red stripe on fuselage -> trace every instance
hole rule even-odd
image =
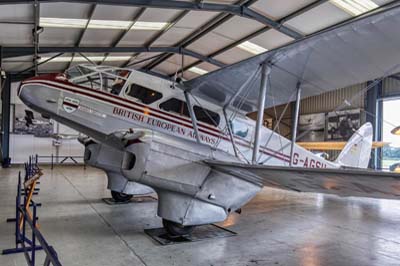
[[[191,124],[192,123],[190,119],[172,114],[172,113],[165,112],[159,109],[155,109],[146,105],[144,105],[140,103],[132,101],[126,98],[122,98],[117,95],[107,92],[99,90],[98,91],[94,91],[98,94],[102,94],[104,96],[113,98],[118,100],[122,100],[123,99],[124,101],[134,105],[140,106],[140,107],[149,109],[150,111],[154,111],[170,117],[174,117],[174,118]],[[39,79],[25,81],[23,84],[26,84],[38,82],[49,82],[58,83],[65,86],[70,86],[85,90],[90,92],[94,92],[92,89],[65,81],[61,80],[55,80],[49,77],[49,78],[41,80],[37,80]],[[217,133],[221,133],[217,127],[212,127],[203,123],[204,122],[198,122],[200,126]],[[56,86],[57,85],[51,84],[52,85]]]
[[[151,116],[177,124],[193,130],[192,124],[183,123],[157,114],[158,113],[165,113],[156,109],[134,102],[128,100],[127,102],[133,105],[143,106],[143,109],[139,109],[139,108],[132,106],[99,96],[94,93],[100,93],[107,96],[112,96],[120,101],[122,98],[116,96],[111,94],[106,93],[99,91],[93,91],[81,86],[73,86],[92,92],[92,93],[88,93],[80,90],[73,89],[58,85],[45,83],[47,80],[42,81],[38,80],[33,80],[23,84],[23,85],[30,84],[39,84],[47,86],[51,86],[74,93],[82,94],[82,95],[106,102],[129,109]],[[290,157],[284,154],[273,150],[267,147],[260,147],[260,152],[265,154],[290,163]],[[213,136],[217,138],[221,138],[227,141],[231,141],[228,137],[224,135],[218,135],[223,133],[218,130],[212,129],[203,125],[199,124],[199,131],[206,134]],[[241,138],[235,138],[237,144],[244,147],[249,148],[251,143]],[[174,118],[178,118],[186,122],[186,120],[181,118],[174,115],[171,115]],[[207,129],[216,132],[217,134],[215,134],[204,130]],[[65,84],[61,84],[71,86],[70,84]],[[147,109],[145,113],[144,109]],[[55,82],[50,80],[48,81]],[[170,115],[169,113],[165,114]]]

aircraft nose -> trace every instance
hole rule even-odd
[[[42,75],[34,77],[29,78],[21,82],[20,86],[18,89],[17,95],[21,98],[22,101],[28,105],[24,99],[28,99],[28,98],[33,95],[30,94],[39,94],[43,92],[43,86],[38,85],[43,82],[50,81],[55,81],[57,80],[57,76],[61,75],[59,74],[45,74],[47,75]],[[42,92],[39,92],[39,88],[40,90]]]
[[[26,104],[27,106],[32,107],[32,105],[34,102],[33,96],[34,94],[35,88],[36,86],[32,84],[21,83],[21,84],[18,90],[18,95],[22,102]]]
[[[53,83],[46,82],[50,80],[47,79],[36,78],[32,79],[26,80],[19,86],[18,95],[22,102],[32,109],[41,113],[52,114],[57,113],[58,105],[58,100],[60,97],[60,92]]]

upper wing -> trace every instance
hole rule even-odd
[[[272,66],[270,82],[271,87],[267,91],[266,108],[294,100],[297,81],[301,81],[303,98],[366,81],[398,72],[400,68],[395,67],[400,63],[400,7],[398,3],[389,7],[382,8],[367,16],[361,17],[328,30],[310,36],[281,48],[275,49],[186,82],[186,87],[191,90],[193,94],[222,106],[228,102],[230,98],[255,72],[260,64],[268,61]],[[258,97],[260,82],[260,74],[249,83],[250,90],[249,95],[245,89],[239,96],[246,98],[246,103],[240,107],[244,112],[250,112],[255,110]]]
[[[352,196],[391,199],[400,199],[400,174],[396,173],[354,169],[337,169],[305,168],[273,166],[252,165],[237,163],[214,161],[206,161],[212,168],[249,181],[255,183],[266,186],[295,191],[302,192],[315,192],[345,196]]]

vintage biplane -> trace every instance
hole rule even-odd
[[[295,130],[291,141],[262,126],[263,109],[296,100],[296,118],[298,114],[300,99],[392,74],[399,71],[400,58],[400,5],[391,5],[335,27],[318,33],[278,49],[269,51],[238,63],[188,81],[176,82],[163,79],[135,70],[93,65],[77,65],[64,73],[39,76],[22,81],[18,94],[22,101],[33,109],[88,136],[79,140],[85,145],[85,159],[88,164],[105,170],[114,198],[123,200],[133,194],[154,191],[158,194],[158,214],[163,220],[164,227],[173,235],[187,234],[197,225],[223,221],[232,212],[240,208],[250,200],[265,186],[300,192],[315,192],[341,195],[393,199],[400,199],[400,176],[396,174],[367,170],[373,137],[373,129],[369,123],[362,126],[351,138],[335,161],[328,161],[295,144],[296,136]],[[257,121],[251,120],[245,115],[258,110]]]

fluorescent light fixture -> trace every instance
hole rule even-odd
[[[83,19],[59,18],[40,17],[40,27],[70,28],[83,28],[87,27],[93,29],[109,29],[130,30],[128,29],[137,30],[160,30],[168,26],[170,24],[165,22],[159,22],[131,21],[109,20],[99,20],[91,19],[93,20]],[[90,23],[87,25],[88,21]]]
[[[209,72],[205,70],[197,67],[192,67],[188,69],[188,71],[201,75],[207,74]]]
[[[168,26],[169,24],[170,23],[162,22],[151,22],[137,21],[132,27],[132,29],[141,30],[160,30]]]
[[[119,29],[128,30],[132,24],[132,22],[130,21],[124,21],[106,20],[90,20],[88,27],[88,28],[99,29]]]
[[[330,0],[331,3],[340,8],[346,12],[354,16],[357,16],[364,13],[379,7],[376,3],[370,0]]]
[[[120,61],[126,61],[130,59],[132,57],[128,56],[109,56],[107,57],[106,57],[105,61],[111,62]],[[55,62],[63,63],[61,62],[70,62],[72,58],[71,56],[62,56],[54,58],[50,62],[56,63]],[[104,56],[88,56],[87,58],[92,61],[95,62],[99,62],[104,60]],[[73,58],[73,62],[83,62],[90,63],[84,57],[80,56],[76,56]],[[51,58],[49,57],[41,57],[39,61],[40,62],[46,61],[47,60]]]
[[[39,23],[41,27],[48,27],[75,28],[83,28],[85,27],[87,23],[87,19],[79,19],[61,18],[60,18],[41,17]]]
[[[393,130],[392,128],[391,134],[398,135],[400,135],[400,126],[395,127]]]
[[[248,41],[246,41],[238,45],[237,46],[237,47],[248,52],[256,55],[259,54],[263,53],[267,51],[269,51],[268,50],[256,44],[252,43]]]
[[[113,62],[118,61],[127,61],[131,59],[131,56],[107,56],[105,60],[106,61],[111,61],[109,62],[115,61]]]

